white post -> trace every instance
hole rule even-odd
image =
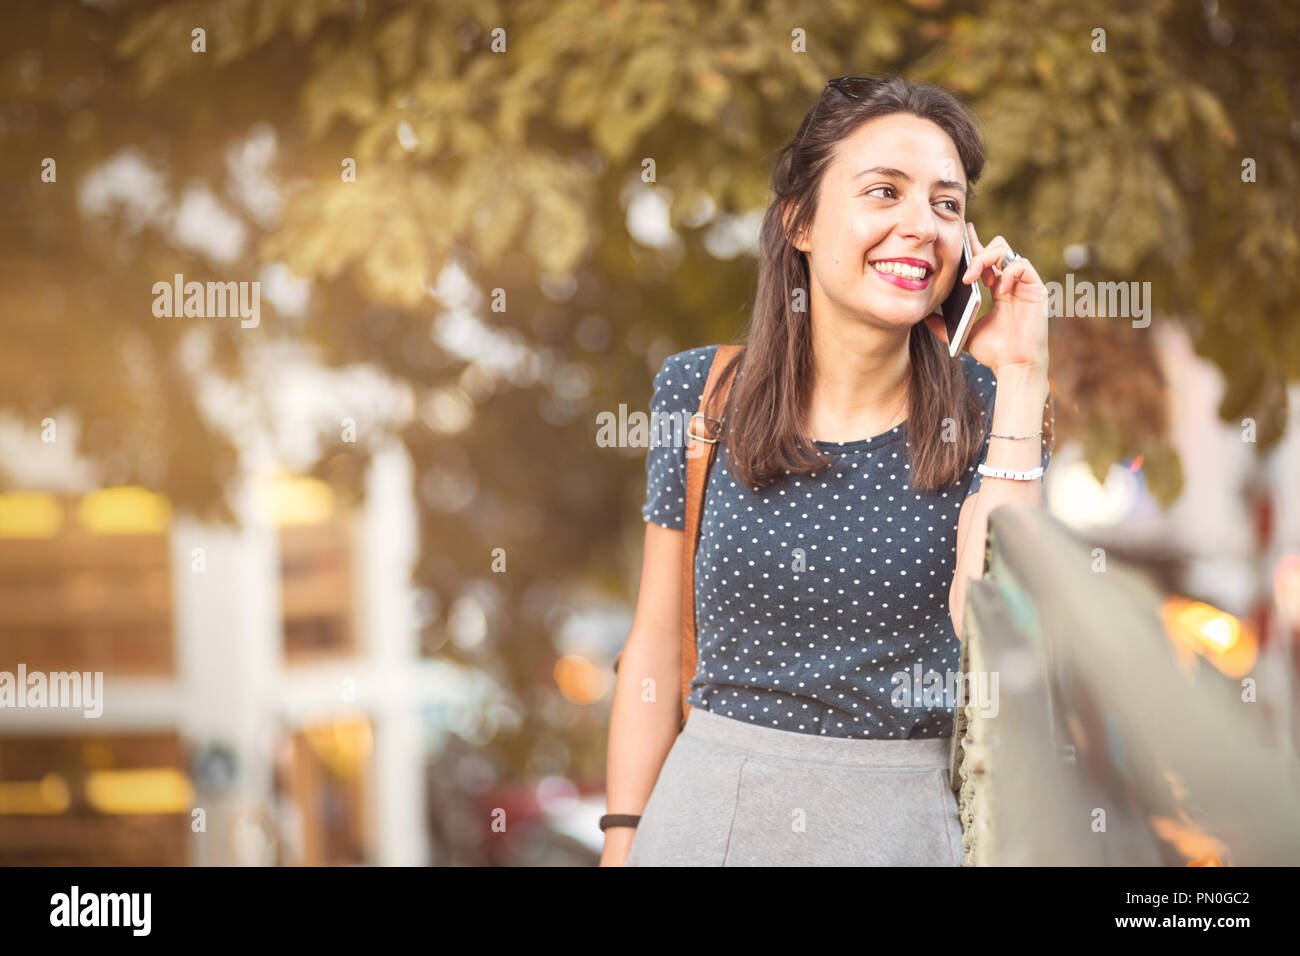
[[[246,480],[232,497],[241,526],[232,530],[178,518],[174,522],[171,540],[177,673],[181,704],[176,726],[190,748],[220,743],[232,748],[237,760],[235,785],[219,791],[195,791],[195,802],[206,811],[206,833],[192,833],[192,861],[197,865],[257,865],[272,862],[271,849],[256,822],[272,815],[271,775],[275,724],[272,704],[281,642],[278,547],[274,527],[255,509],[250,481]]]
[[[357,540],[358,626],[364,642],[360,651],[371,666],[366,669],[382,685],[366,693],[375,722],[374,747],[367,808],[377,865],[420,866],[429,864],[423,746],[421,741],[418,684],[419,640],[411,576],[418,549],[418,518],[412,493],[412,465],[403,448],[394,442],[374,454],[368,478],[367,496]]]

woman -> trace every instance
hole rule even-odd
[[[758,295],[743,353],[733,363],[722,441],[709,478],[695,567],[698,665],[687,700],[693,710],[680,734],[679,680],[686,449],[665,444],[649,450],[644,562],[635,621],[618,666],[610,733],[604,865],[961,865],[961,829],[947,776],[954,700],[922,694],[917,680],[956,675],[966,579],[981,576],[988,511],[1009,501],[1040,505],[1041,481],[1034,469],[1050,460],[1041,429],[1048,387],[1046,288],[1030,263],[998,236],[984,246],[966,216],[970,192],[984,165],[984,149],[970,117],[951,93],[892,77],[832,79],[779,158],[762,236]],[[654,413],[695,412],[718,346],[670,355],[654,380]],[[992,309],[971,331],[964,354],[950,358],[940,307],[956,283],[979,280],[992,291]],[[980,462],[1015,474],[981,483]],[[973,261],[960,276],[964,229],[969,229]]]

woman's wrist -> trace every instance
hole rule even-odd
[[[1038,366],[1016,366],[999,370],[996,374],[996,408],[1006,405],[1036,409],[1039,414],[1050,394],[1050,387],[1045,368]]]
[[[984,463],[990,467],[1024,471],[1038,461],[1040,445],[1048,441],[1044,430],[1048,427],[1050,389],[1045,370],[1040,366],[1017,365],[1000,369],[997,379],[994,414],[988,434],[1007,440],[992,441]]]
[[[603,865],[624,865],[636,832],[635,828],[628,828],[618,827],[605,830],[601,857]]]
[[[1034,385],[1039,383],[1046,384],[1048,380],[1048,371],[1046,362],[1018,362],[999,366],[993,370],[997,383]]]

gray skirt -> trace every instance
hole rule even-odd
[[[627,866],[961,866],[962,834],[956,798],[949,785],[950,738],[900,739],[858,739],[832,738],[765,727],[694,708],[667,756],[637,828],[627,861]]]

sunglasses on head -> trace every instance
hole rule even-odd
[[[886,76],[882,75],[873,76],[846,76],[829,79],[822,94],[814,105],[813,109],[808,121],[809,125],[814,120],[822,104],[825,100],[827,91],[834,89],[855,100],[864,98]]]
[[[868,95],[886,76],[878,75],[876,76],[846,76],[830,79],[826,85],[826,89],[834,89],[853,99],[861,99]]]

